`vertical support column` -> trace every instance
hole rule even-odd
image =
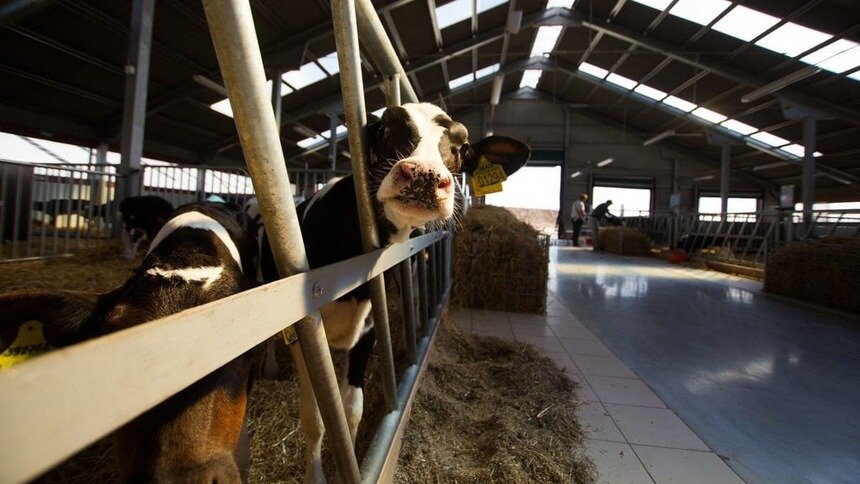
[[[720,189],[721,205],[721,215],[723,220],[725,220],[728,209],[728,200],[730,185],[731,155],[731,145],[727,144],[722,144],[721,165]]]
[[[559,183],[560,183],[559,207],[558,224],[559,224],[558,235],[559,242],[563,239],[566,233],[567,222],[573,215],[566,211],[568,204],[567,188],[569,183],[569,178],[567,166],[567,156],[569,152],[570,144],[570,110],[566,108],[565,112],[563,140],[563,156]]]
[[[196,201],[201,201],[205,200],[206,175],[207,169],[203,168],[197,168],[196,191],[195,195]]]
[[[366,111],[362,78],[355,4],[353,0],[331,0],[331,6],[341,79],[341,86],[346,118],[353,176],[356,187],[356,198],[361,226],[363,248],[366,253],[380,248],[380,243],[374,206],[375,201],[370,193],[362,131],[366,123]],[[386,411],[393,411],[396,407],[396,381],[386,301],[384,277],[380,275],[370,280],[374,324],[377,329],[378,347],[381,360],[383,389],[386,403]]]
[[[329,153],[330,167],[332,171],[336,170],[337,152],[337,140],[336,129],[338,125],[338,120],[337,115],[330,111],[329,116],[330,125],[329,134]]]
[[[284,277],[308,271],[308,263],[292,195],[290,182],[274,116],[269,105],[262,59],[249,2],[245,0],[224,1],[216,0],[204,0],[203,5],[218,60],[229,96],[233,101],[235,120],[243,151],[256,193],[278,272]],[[319,409],[333,453],[337,470],[343,482],[356,483],[360,481],[359,469],[352,444],[325,334],[318,311],[304,318],[295,325],[300,345],[297,355],[297,364],[308,372],[308,379],[319,404]]]
[[[145,127],[151,44],[155,0],[134,0],[132,6],[129,53],[127,63],[125,67],[126,81],[121,137],[120,189],[118,195],[119,200],[140,194],[140,169]]]
[[[281,80],[283,73],[282,71],[277,71],[273,73],[272,84],[271,101],[274,113],[276,125],[278,129],[278,133],[280,136],[280,131],[282,116],[282,99],[283,95],[282,90],[283,83]]]
[[[802,188],[803,220],[808,234],[811,230],[812,218],[812,213],[815,197],[815,161],[814,156],[816,141],[816,118],[812,116],[808,116],[803,119],[803,141],[805,150],[802,165]]]

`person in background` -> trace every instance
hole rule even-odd
[[[588,195],[583,193],[578,197],[580,198],[573,203],[572,210],[573,236],[572,238],[573,242],[573,246],[579,246],[579,239],[582,227],[587,217],[586,206],[588,199]]]
[[[612,203],[611,199],[596,206],[591,212],[589,221],[593,240],[594,250],[602,250],[599,244],[599,225],[606,219],[607,215],[611,215],[609,212],[609,207]]]

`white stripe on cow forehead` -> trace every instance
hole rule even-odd
[[[418,144],[414,149],[411,156],[422,156],[441,161],[441,155],[439,151],[439,144],[442,137],[445,133],[445,128],[439,125],[433,118],[439,115],[447,116],[441,109],[434,105],[427,103],[418,104],[410,103],[401,106],[409,115],[410,121],[415,128],[420,139]]]
[[[195,211],[191,211],[180,214],[168,221],[155,237],[149,247],[148,253],[150,253],[166,238],[172,233],[178,229],[183,228],[191,228],[210,231],[220,239],[236,262],[243,273],[243,269],[239,251],[225,227],[212,218],[200,212]]]

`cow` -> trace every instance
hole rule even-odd
[[[475,171],[482,157],[503,167],[506,174],[511,174],[525,164],[530,155],[530,148],[518,140],[500,136],[490,136],[473,145],[469,144],[467,128],[434,105],[423,103],[388,108],[379,119],[372,119],[364,130],[370,151],[365,168],[369,177],[380,240],[383,245],[406,241],[415,229],[453,217],[455,212],[455,185],[452,174]],[[331,181],[297,208],[309,264],[312,269],[356,256],[363,253],[353,175],[348,175]],[[371,309],[369,284],[365,284],[320,309],[329,346],[348,351],[346,367],[340,387],[350,433],[354,442],[363,411],[363,389],[365,369],[376,339],[370,314]],[[324,482],[320,456],[324,429],[312,395],[305,388],[301,388],[300,420],[307,442],[305,482]],[[259,273],[263,282],[275,280],[278,276],[265,231],[260,231]]]
[[[190,204],[180,208],[153,238],[147,254],[132,276],[118,288],[103,294],[68,291],[27,291],[0,296],[0,352],[10,346],[21,325],[41,322],[46,344],[57,348],[128,328],[237,293],[254,286],[253,278],[245,273],[253,264],[253,243],[237,221],[234,213],[209,204]],[[249,445],[245,417],[254,353],[250,350],[116,430],[112,436],[122,478],[126,482],[181,482],[222,483],[246,481],[249,461]]]
[[[40,211],[41,215],[34,215],[34,220],[40,221],[42,225],[47,226],[50,224],[56,225],[58,216],[75,215],[79,217],[87,217],[90,205],[90,201],[85,199],[53,199],[45,201],[34,201],[32,209],[35,213]]]
[[[140,244],[145,240],[151,241],[155,235],[170,217],[174,209],[173,205],[169,201],[157,196],[138,196],[125,198],[120,204],[119,208],[122,219],[122,227],[121,237],[124,247],[124,256],[129,260],[133,259]]]

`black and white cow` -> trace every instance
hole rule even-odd
[[[456,213],[454,173],[475,171],[481,157],[502,166],[509,175],[525,164],[530,155],[529,147],[518,140],[494,135],[470,146],[467,129],[435,105],[423,103],[388,108],[379,119],[372,120],[365,129],[370,150],[367,167],[374,201],[380,241],[385,245],[406,241],[414,230],[436,221],[447,221]],[[332,181],[297,208],[310,267],[316,268],[359,255],[363,253],[353,177],[349,175]],[[329,346],[348,351],[348,360],[341,384],[341,393],[353,442],[363,411],[363,386],[365,369],[375,341],[372,321],[369,285],[365,284],[320,309]],[[323,427],[318,414],[303,390],[301,413],[302,426],[308,441],[305,482],[324,481],[320,458]],[[278,277],[268,242],[263,233],[261,242],[260,271],[264,282],[272,281]]]
[[[158,196],[138,196],[125,198],[120,204],[119,209],[121,214],[122,226],[121,238],[124,246],[124,254],[127,259],[133,259],[140,244],[145,240],[152,241],[156,234],[172,215],[174,208],[170,202]]]
[[[235,213],[210,204],[191,204],[180,208],[155,236],[142,263],[123,285],[104,295],[69,291],[27,291],[0,296],[0,352],[10,345],[19,327],[35,320],[41,323],[46,341],[51,347],[60,347],[128,328],[231,295],[252,287],[256,283],[244,273],[253,265],[253,243],[236,219]],[[250,453],[245,419],[253,356],[250,350],[117,430],[113,434],[114,445],[124,482],[246,482]]]

